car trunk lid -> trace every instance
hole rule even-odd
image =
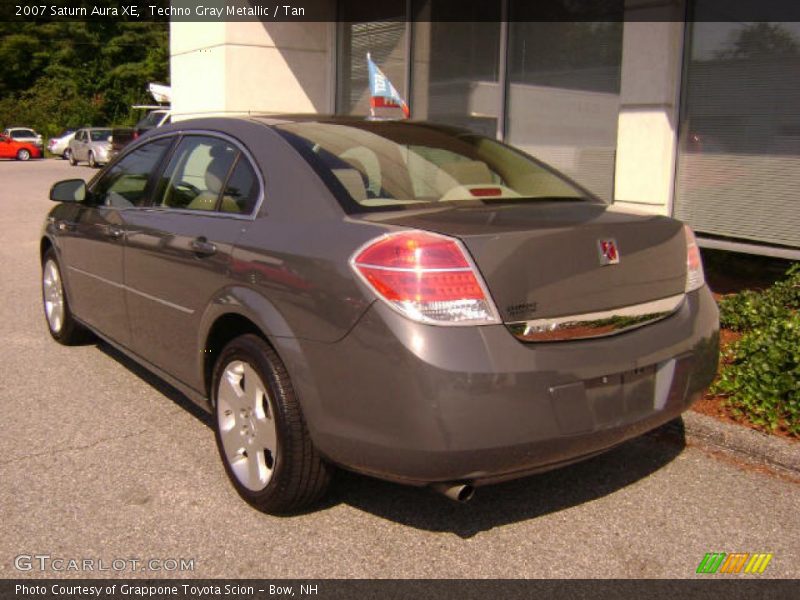
[[[686,278],[686,245],[682,226],[678,221],[662,216],[637,214],[600,204],[563,200],[475,207],[454,205],[446,207],[364,215],[364,219],[393,225],[422,229],[456,237],[464,243],[485,280],[503,321],[509,323],[579,315],[602,315],[604,311],[683,296]]]

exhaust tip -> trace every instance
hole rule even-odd
[[[467,503],[474,497],[474,487],[467,483],[457,483],[447,482],[445,483],[436,483],[431,485],[432,489],[451,500],[460,503]]]

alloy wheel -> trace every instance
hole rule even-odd
[[[234,360],[226,365],[217,390],[217,413],[219,432],[226,460],[239,483],[250,491],[262,491],[269,483],[274,471],[278,448],[275,417],[265,384],[251,365],[240,360]]]
[[[63,327],[64,319],[64,306],[63,287],[61,281],[60,272],[58,266],[54,260],[50,259],[46,261],[43,271],[43,292],[45,308],[45,312],[49,327],[55,333],[59,333]]]

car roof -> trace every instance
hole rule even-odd
[[[408,120],[377,119],[373,120],[363,116],[349,115],[295,113],[280,114],[270,113],[269,114],[233,115],[214,117],[201,117],[197,119],[190,119],[174,122],[167,131],[178,129],[190,129],[195,122],[199,126],[206,126],[213,125],[223,127],[226,122],[253,122],[272,127],[293,123],[315,123],[356,126],[365,129],[379,129],[387,124],[403,127],[418,127],[435,130],[452,135],[467,134],[475,133],[465,128],[426,121]]]

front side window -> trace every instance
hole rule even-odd
[[[163,138],[141,146],[124,157],[107,171],[92,189],[92,197],[95,203],[100,205],[124,208],[144,205],[146,201],[147,184],[152,173],[156,168],[164,153],[172,142],[172,138]]]
[[[493,139],[457,129],[393,122],[354,121],[349,123],[304,122],[279,125],[275,128],[300,152],[328,185],[348,212],[364,212],[442,202],[457,202],[478,204],[532,201],[596,201],[583,190],[538,161]]]

